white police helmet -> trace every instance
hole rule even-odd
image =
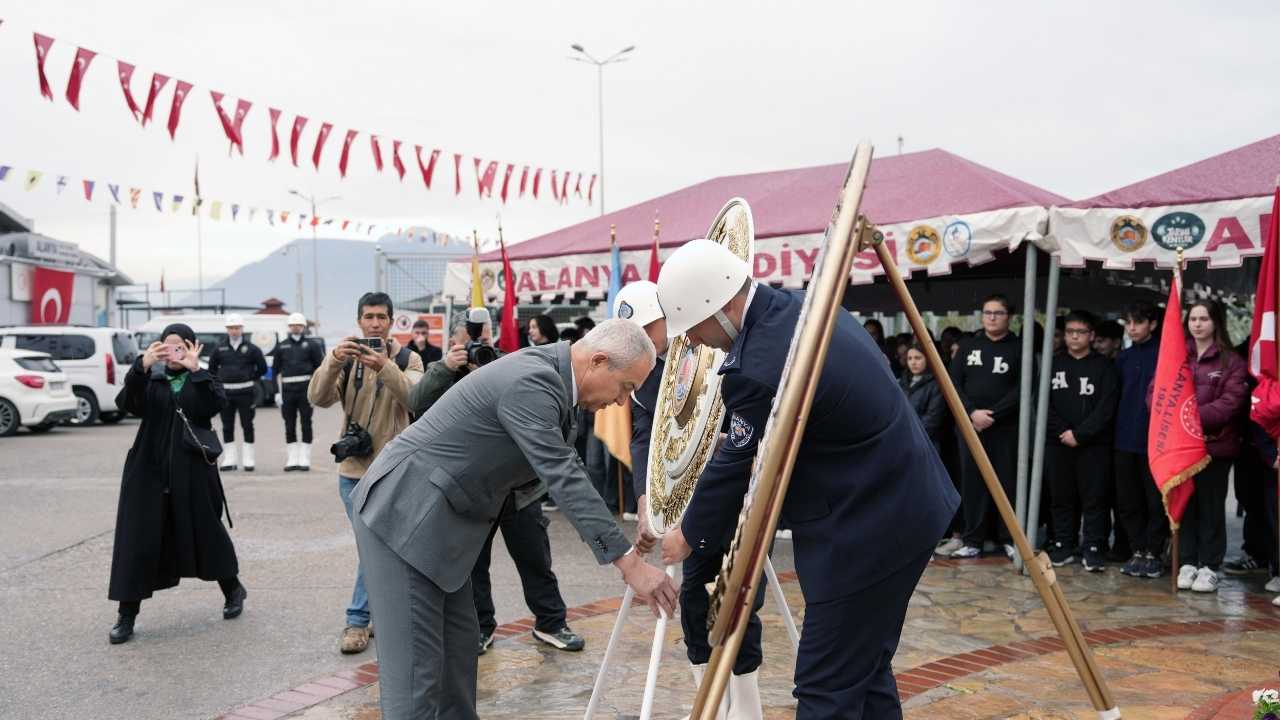
[[[305,327],[307,323],[305,316],[301,313],[296,312],[289,315],[287,325],[301,325]]]
[[[748,264],[723,245],[706,239],[695,239],[676,249],[663,264],[657,286],[658,299],[666,318],[668,335],[673,337],[685,334],[690,328],[714,315],[731,338],[736,337],[737,331],[723,314],[722,309],[739,291],[750,275]]]
[[[615,299],[613,307],[613,317],[629,320],[640,326],[644,327],[657,320],[663,318],[663,312],[658,300],[657,287],[655,283],[647,281],[633,281],[622,288]]]
[[[227,315],[224,325],[229,328],[232,327],[244,327],[244,322],[242,316],[237,313],[232,313]]]

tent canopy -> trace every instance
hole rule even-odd
[[[756,239],[824,233],[848,166],[844,163],[714,178],[593,219],[510,246],[507,252],[513,261],[575,254],[609,252],[610,225],[615,225],[621,250],[645,250],[652,241],[655,217],[661,221],[660,245],[676,246],[704,235],[711,220],[730,197],[742,197],[752,206]],[[877,157],[873,161],[861,211],[881,226],[949,215],[962,215],[1016,207],[1062,205],[1068,199],[937,148],[903,155]],[[500,260],[499,252],[489,252],[481,260]]]

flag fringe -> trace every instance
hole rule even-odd
[[[1169,521],[1171,530],[1177,531],[1181,524],[1174,520],[1169,512],[1169,494],[1172,490],[1195,477],[1213,460],[1208,454],[1189,467],[1173,476],[1160,488],[1162,503]]]

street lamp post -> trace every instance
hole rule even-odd
[[[319,292],[318,253],[317,225],[316,218],[317,205],[341,199],[340,196],[333,196],[317,201],[314,195],[306,195],[295,189],[292,189],[288,192],[310,203],[312,221],[311,226],[313,245],[313,294],[312,323],[318,332],[320,311]]]
[[[599,167],[598,174],[600,185],[600,215],[605,214],[604,142],[603,101],[603,69],[605,65],[626,61],[624,56],[635,50],[635,45],[629,46],[615,53],[604,60],[599,60],[586,51],[582,45],[574,43],[570,47],[582,57],[572,56],[568,59],[595,65],[598,72],[598,108],[599,130]]]

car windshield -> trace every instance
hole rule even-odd
[[[15,359],[16,364],[23,369],[30,371],[55,373],[61,371],[55,363],[50,357],[23,357]]]

